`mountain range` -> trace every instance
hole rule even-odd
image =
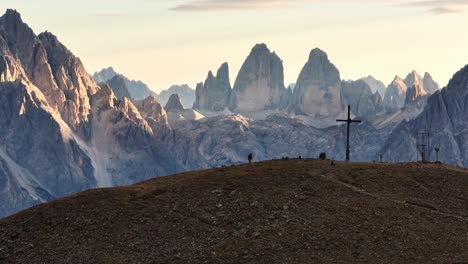
[[[284,157],[316,157],[324,151],[331,159],[344,159],[346,127],[336,123],[336,119],[344,117],[347,105],[351,105],[353,117],[360,118],[363,122],[352,127],[352,159],[358,161],[371,161],[383,154],[386,161],[410,161],[416,158],[415,131],[426,131],[434,134],[433,140],[441,146],[441,160],[456,165],[468,164],[463,130],[468,123],[464,117],[468,73],[465,69],[456,74],[447,87],[442,90],[427,72],[422,78],[415,70],[403,79],[397,76],[387,87],[371,76],[356,80],[342,80],[338,69],[325,52],[317,48],[312,49],[294,85],[286,87],[284,83],[284,66],[280,56],[263,44],[255,45],[235,78],[231,79],[228,63],[222,64],[215,74],[208,72],[205,81],[197,84],[195,92],[186,85],[172,87],[158,95],[141,81],[133,81],[111,68],[105,69],[91,76],[85,69],[80,59],[65,47],[52,33],[46,32],[36,35],[15,10],[8,10],[0,19],[0,160],[0,216],[6,216],[33,205],[92,188],[124,185],[178,172],[243,163],[249,153],[253,153],[256,160],[266,160]]]

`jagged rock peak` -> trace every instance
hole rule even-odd
[[[169,99],[165,107],[165,110],[168,112],[183,112],[185,109],[182,104],[180,98],[178,94],[172,94]]]
[[[120,75],[116,75],[108,81],[107,82],[114,92],[115,96],[119,99],[127,98],[132,99],[132,97],[128,89],[125,79]]]
[[[95,72],[93,75],[93,79],[98,83],[103,83],[111,79],[116,75],[118,75],[118,74],[114,69],[113,67],[107,67],[109,68],[104,68],[98,72]]]
[[[313,48],[315,49],[312,49],[309,55],[309,61],[317,60],[322,62],[326,62],[330,63],[328,56],[326,52],[318,48]]]
[[[440,89],[440,85],[436,82],[434,80],[432,76],[427,72],[424,74],[423,81],[424,87],[426,91],[430,94],[434,93],[435,92]]]
[[[374,93],[377,91],[378,91],[380,95],[384,95],[385,93],[386,88],[387,88],[383,82],[377,79],[371,75],[368,76],[360,79],[366,82],[370,87]]]
[[[286,90],[284,87],[284,74],[283,63],[276,53],[272,53],[265,44],[256,44],[243,64],[236,79],[230,99],[229,110],[239,113],[249,113],[266,110],[278,109],[281,104],[281,99]]]
[[[266,44],[264,43],[258,43],[260,44],[256,44],[252,49],[253,52],[270,52],[270,51]]]
[[[338,114],[341,110],[341,79],[339,71],[334,64],[330,62],[327,54],[323,51],[315,47],[310,53],[309,59],[302,69],[294,88],[293,101],[291,105],[292,111],[298,114],[303,114],[311,116],[330,116]]]
[[[229,66],[227,62],[226,62],[221,65],[222,66],[218,69],[217,74],[217,78],[220,78],[229,80]]]
[[[456,91],[460,93],[467,94],[468,94],[468,65],[466,65],[466,66],[459,70],[450,80],[447,86],[447,90],[452,91]]]
[[[168,120],[167,119],[167,114],[165,110],[157,100],[154,96],[149,96],[143,100],[137,101],[135,103],[136,108],[137,107],[141,114],[148,122],[151,125],[162,123],[163,124],[167,124]]]
[[[404,106],[406,102],[406,94],[408,87],[403,79],[397,75],[388,87],[385,93],[384,100],[384,106],[386,111],[388,112],[392,112],[396,111]]]
[[[215,78],[215,77],[212,72],[213,71],[209,71],[208,74],[207,78],[210,79]]]
[[[195,109],[205,110],[212,111],[223,111],[227,106],[231,92],[231,88],[229,76],[229,68],[227,63],[223,63],[218,70],[216,76],[210,71],[204,83],[197,84],[196,91],[196,100],[194,106]]]
[[[417,72],[418,71],[414,70],[413,71],[409,73],[406,77],[404,81],[408,88],[414,85],[417,86],[421,86],[423,85],[422,78]]]
[[[1,17],[0,18],[6,19],[12,21],[10,20],[14,20],[22,22],[21,14],[15,9],[7,9],[4,15]]]

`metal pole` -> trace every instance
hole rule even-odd
[[[348,114],[347,131],[347,142],[346,157],[346,161],[349,162],[350,160],[350,131],[351,117],[350,115],[351,111],[351,107],[352,106],[348,105]]]

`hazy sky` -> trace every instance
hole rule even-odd
[[[55,34],[76,55],[81,58],[90,74],[104,67],[111,66],[130,78],[142,80],[157,92],[174,84],[186,83],[193,87],[197,82],[204,81],[209,70],[215,71],[225,61],[229,62],[232,84],[243,61],[256,43],[265,43],[281,57],[284,63],[286,85],[295,81],[312,48],[318,47],[326,51],[332,61],[339,69],[343,79],[357,79],[370,74],[388,84],[396,74],[403,76],[415,68],[422,74],[427,70],[443,87],[455,72],[468,63],[468,35],[466,29],[468,20],[468,0],[446,0],[412,1],[384,0],[159,0],[87,0],[75,1],[53,0],[1,0],[0,9],[15,8],[22,14],[23,19],[37,33],[47,30]]]

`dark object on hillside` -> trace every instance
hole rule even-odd
[[[319,155],[319,159],[322,160],[326,160],[327,158],[326,153],[322,153]]]
[[[285,160],[289,160],[289,159],[288,155],[286,158],[285,156]]]
[[[301,154],[298,158],[298,159],[302,159],[302,158]]]
[[[251,163],[253,159],[253,155],[251,152],[248,156],[248,160],[250,164]]]

